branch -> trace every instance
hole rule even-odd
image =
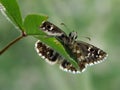
[[[12,41],[7,45],[0,51],[0,55],[1,55],[9,48],[14,44],[20,40],[27,35],[23,32],[22,31],[22,35],[18,37],[14,40]]]

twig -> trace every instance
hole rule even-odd
[[[23,32],[22,31],[22,35],[16,38],[16,39],[12,41],[7,45],[0,51],[0,55],[1,55],[9,48],[14,44],[27,35]]]

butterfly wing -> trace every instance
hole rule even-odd
[[[61,36],[61,35],[66,33],[62,31],[62,30],[52,23],[51,23],[48,21],[44,21],[41,25],[40,27],[42,31],[43,29],[43,33],[44,31],[47,35],[54,36]]]
[[[105,57],[106,59],[107,53],[100,49],[92,45],[82,41],[77,41],[73,44],[75,45],[71,45],[70,48],[75,56],[77,57],[78,62],[80,69],[80,71],[84,71],[87,66],[93,65],[101,62],[104,61]]]
[[[35,49],[40,57],[50,64],[56,64],[56,63],[60,65],[60,69],[63,69],[61,70],[71,72],[75,74],[76,73],[80,73],[80,71],[75,68],[71,63],[64,58],[58,53],[50,47],[47,45],[43,43],[39,40],[40,41],[37,41],[35,45]]]

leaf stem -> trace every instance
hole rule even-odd
[[[0,55],[1,55],[9,48],[14,44],[20,40],[27,35],[22,31],[22,34],[14,40],[12,41],[7,45],[0,51]]]

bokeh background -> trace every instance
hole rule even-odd
[[[17,0],[21,11],[23,19],[29,14],[34,14],[32,13],[40,14],[44,14],[49,16],[49,21],[53,23],[63,29],[67,33],[74,31],[78,31],[78,39],[92,44],[106,51],[109,55],[105,62],[89,67],[88,67],[86,71],[80,74],[76,74],[76,75],[64,72],[58,68],[58,65],[50,66],[52,65],[47,64],[44,60],[39,57],[34,49],[34,44],[37,39],[29,36],[21,40],[15,44],[4,53],[0,57],[0,90],[120,90],[120,0]],[[15,38],[21,33],[17,30],[0,12],[0,50],[9,42]],[[65,23],[69,29],[67,29],[63,26],[60,25],[60,23]],[[91,41],[85,38],[83,37],[90,37]]]

